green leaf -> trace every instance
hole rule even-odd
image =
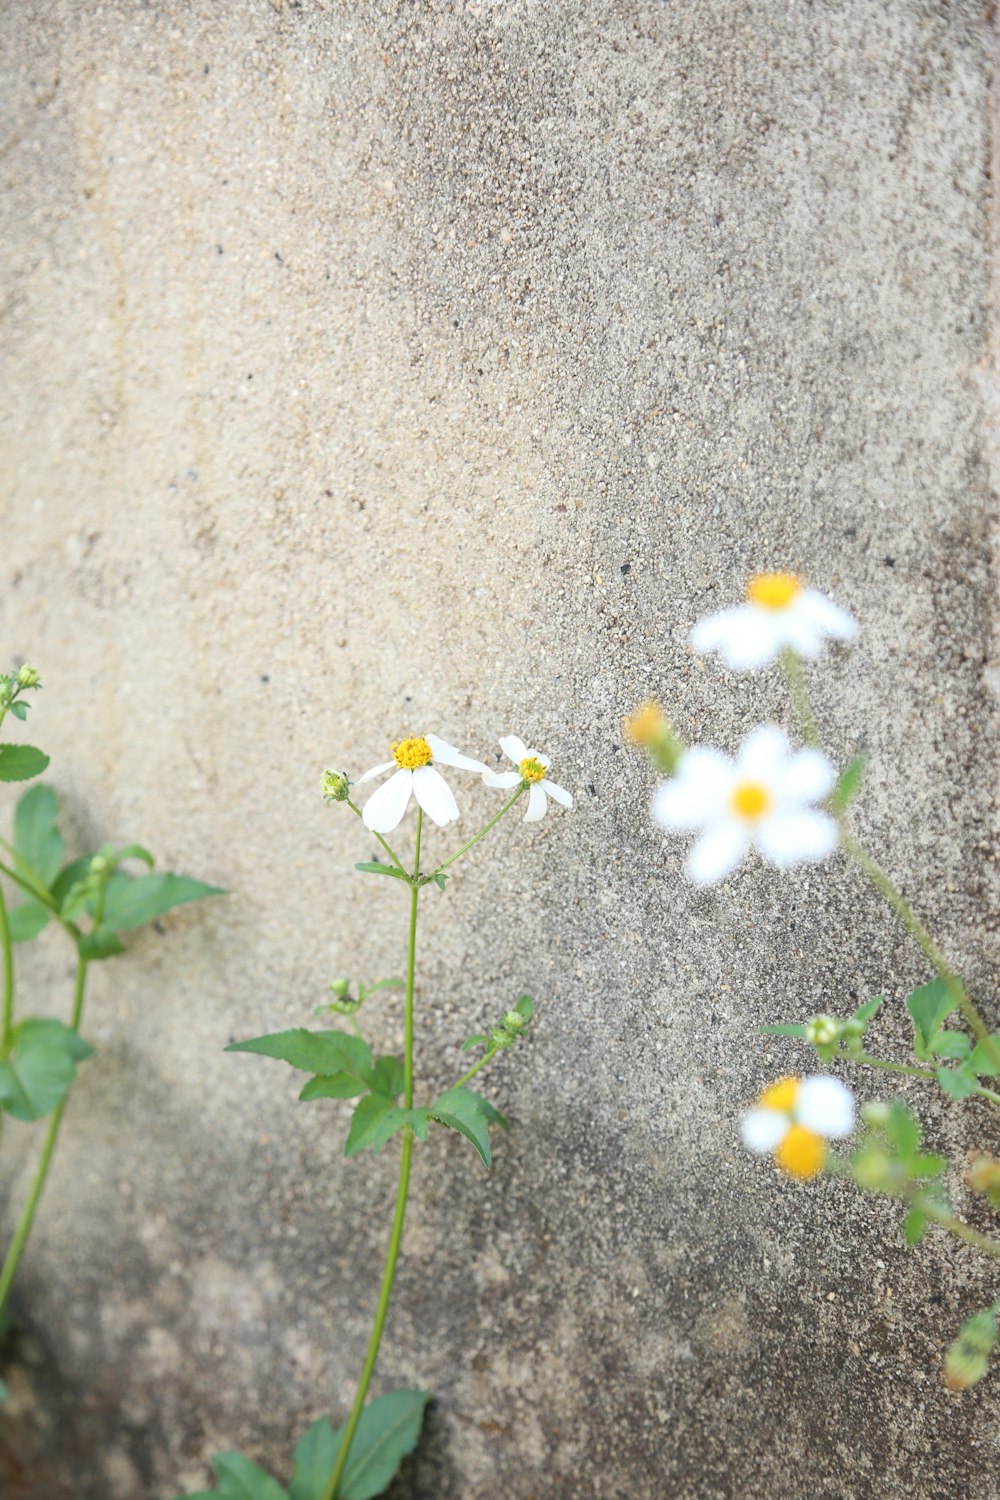
[[[382,1132],[386,1127],[386,1115],[403,1115],[404,1119],[393,1125],[390,1135],[405,1122],[405,1111],[398,1110],[392,1100],[380,1095],[369,1094],[360,1100],[354,1111],[344,1151],[345,1156],[350,1157],[372,1146],[377,1150],[376,1141],[381,1145],[388,1136],[383,1137]]]
[[[915,1050],[919,1058],[928,1057],[931,1040],[940,1028],[942,1023],[957,1007],[957,1002],[952,991],[943,979],[939,978],[912,991],[905,1002],[915,1026]]]
[[[372,1060],[371,1049],[359,1038],[340,1031],[311,1031],[303,1028],[289,1030],[231,1044],[224,1049],[229,1052],[249,1052],[281,1060],[302,1071],[332,1077],[344,1071],[362,1080],[366,1087],[370,1086]]]
[[[431,1393],[419,1391],[398,1391],[382,1396],[363,1409],[338,1490],[339,1500],[369,1500],[384,1494],[396,1473],[403,1458],[413,1451],[419,1439],[425,1408]],[[333,1431],[325,1418],[309,1428],[294,1450],[292,1478],[289,1493],[290,1500],[320,1500],[339,1450],[345,1428]]]
[[[415,1107],[408,1112],[410,1125],[416,1138],[421,1141],[426,1141],[429,1131],[429,1126],[433,1117],[429,1109],[422,1107]]]
[[[207,1496],[209,1500],[261,1500],[288,1500],[288,1494],[282,1486],[255,1463],[236,1452],[227,1452],[215,1456],[212,1461],[218,1484],[217,1497],[208,1492],[199,1492],[199,1496]],[[198,1495],[187,1500],[199,1500]]]
[[[0,1379],[0,1404],[4,1404],[8,1399],[9,1394],[8,1389],[2,1379]]]
[[[408,881],[409,877],[394,867],[375,862],[374,861],[355,863],[355,869],[365,873],[371,873]]]
[[[996,1076],[1000,1070],[984,1044],[981,1040],[976,1045],[969,1060],[969,1068],[979,1076]],[[995,1048],[1000,1049],[1000,1032],[991,1034]]]
[[[918,1243],[925,1231],[927,1223],[927,1216],[917,1207],[912,1207],[904,1218],[902,1225],[902,1233],[905,1243],[912,1246]]]
[[[54,792],[49,786],[39,785],[25,792],[18,802],[13,825],[13,841],[16,852],[48,890],[59,872],[64,850],[64,841],[57,826],[58,802]]]
[[[959,1100],[970,1096],[976,1090],[977,1082],[975,1074],[966,1065],[956,1068],[940,1066],[935,1069],[935,1075],[942,1090],[952,1099]]]
[[[368,1084],[355,1074],[342,1071],[334,1075],[322,1075],[315,1077],[305,1084],[298,1097],[301,1101],[306,1102],[324,1098],[345,1099],[355,1098],[360,1094],[368,1092]]]
[[[78,950],[81,956],[91,961],[97,961],[120,955],[126,950],[115,933],[106,926],[102,926],[89,933],[82,934],[77,943]]]
[[[859,1007],[854,1013],[854,1019],[859,1020],[866,1023],[872,1019],[884,1002],[884,996],[876,996]]]
[[[530,1021],[534,1013],[534,1003],[532,997],[526,994],[521,994],[513,1009],[526,1020]]]
[[[484,1034],[476,1034],[463,1043],[461,1050],[468,1050],[476,1046],[489,1043],[490,1037]]]
[[[945,1170],[948,1164],[947,1159],[935,1154],[924,1154],[918,1153],[910,1158],[908,1165],[910,1173],[913,1177],[930,1179],[940,1176]]]
[[[475,1091],[463,1086],[449,1089],[436,1100],[430,1111],[434,1119],[461,1134],[472,1143],[486,1167],[490,1167],[491,1157],[488,1129],[490,1123],[499,1118],[492,1106]]]
[[[760,1033],[774,1035],[799,1038],[806,1038],[806,1026],[802,1024],[778,1024],[776,1025],[768,1025],[757,1028]]]
[[[138,860],[145,863],[151,870],[155,864],[155,858],[145,847],[138,844],[131,844],[116,852],[111,856],[113,864],[117,865],[127,860]]]
[[[76,1063],[90,1056],[93,1050],[76,1031],[53,1019],[30,1018],[14,1028],[12,1049],[7,1059],[0,1063],[0,1104],[15,1118],[29,1122],[42,1118],[61,1102],[74,1078]]]
[[[921,1135],[921,1127],[907,1106],[897,1100],[890,1105],[884,1129],[899,1155],[905,1160],[912,1158],[920,1145]]]
[[[359,1000],[366,1000],[374,993],[385,990],[396,990],[405,988],[405,981],[397,976],[378,980],[369,986],[359,986]]]
[[[429,877],[437,886],[439,890],[444,891],[446,887],[446,882],[449,877],[443,874],[435,873]]]
[[[166,873],[132,877],[117,870],[109,879],[106,887],[103,920],[104,924],[115,931],[137,928],[180,905],[213,896],[227,894],[223,890],[185,876]]]
[[[972,1049],[972,1045],[968,1036],[963,1033],[947,1030],[941,1030],[936,1033],[931,1042],[930,1049],[935,1055],[949,1059],[962,1061],[968,1057]]]
[[[371,1089],[375,1093],[394,1099],[403,1091],[405,1080],[404,1066],[399,1058],[386,1054],[378,1059],[372,1073]]]
[[[862,752],[851,759],[843,769],[828,800],[830,811],[836,816],[844,812],[860,791],[867,768],[869,758],[867,754]]]
[[[45,928],[51,915],[50,910],[39,902],[28,900],[11,909],[9,913],[9,923],[12,942],[23,942],[31,940]]]
[[[34,746],[0,743],[0,781],[18,781],[30,779],[45,770],[49,763],[49,757]]]
[[[61,870],[51,886],[51,893],[59,902],[64,902],[69,893],[80,881],[85,880],[89,872],[90,864],[90,857],[83,857],[69,863]]]
[[[24,721],[28,715],[29,705],[25,702],[21,701],[17,701],[9,704],[9,711],[19,720]]]

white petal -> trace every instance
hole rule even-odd
[[[739,750],[736,762],[740,781],[746,779],[762,781],[769,785],[775,782],[775,789],[779,790],[789,752],[787,737],[782,729],[773,725],[763,725],[752,731],[744,740]]]
[[[750,1150],[760,1153],[769,1153],[776,1149],[788,1132],[791,1122],[788,1115],[783,1112],[764,1108],[755,1108],[744,1115],[741,1124],[741,1135],[743,1142]]]
[[[804,659],[813,660],[820,654],[824,635],[816,626],[809,614],[803,611],[799,602],[782,612],[781,637],[781,644],[789,648],[796,654]]]
[[[796,1121],[816,1134],[831,1139],[840,1139],[850,1134],[855,1125],[855,1101],[853,1093],[839,1079],[825,1075],[817,1075],[803,1080],[797,1095],[794,1111]]]
[[[354,785],[359,785],[375,777],[383,774],[388,770],[396,766],[395,759],[372,768],[358,778]]]
[[[823,752],[815,749],[805,749],[791,755],[783,768],[780,789],[782,797],[804,802],[815,802],[821,800],[829,794],[836,782],[836,771],[831,761]]]
[[[536,759],[543,768],[548,769],[551,764],[550,758],[536,750],[529,750],[529,757]]]
[[[524,759],[528,758],[529,753],[524,741],[515,735],[508,735],[500,738],[499,743],[503,752],[509,759],[518,764]]]
[[[511,789],[520,783],[522,779],[519,772],[515,771],[503,772],[497,772],[487,769],[482,774],[482,780],[486,785],[496,788]]]
[[[801,606],[808,614],[814,625],[823,635],[844,640],[853,640],[858,634],[859,626],[855,617],[818,591],[809,589],[805,591],[801,597]]]
[[[540,783],[535,783],[530,786],[528,801],[528,807],[523,821],[538,821],[544,816],[547,806],[547,799]]]
[[[676,775],[659,788],[653,799],[652,812],[655,821],[670,830],[683,831],[699,828],[716,817],[731,795],[735,780],[735,765],[720,751],[708,746],[695,746],[683,754],[678,764]]]
[[[770,663],[776,658],[782,643],[782,627],[780,612],[765,610],[752,606],[746,606],[743,610],[738,628],[734,628],[720,650],[720,654],[725,664],[732,670],[756,670]]]
[[[424,736],[431,749],[434,761],[447,765],[467,770],[481,772],[486,768],[485,763],[465,755],[449,743],[432,734],[428,734]]]
[[[718,651],[727,642],[738,634],[747,611],[744,605],[729,608],[706,617],[697,623],[691,631],[690,638],[693,649],[700,654]]]
[[[460,818],[459,810],[453,794],[446,781],[432,765],[426,765],[413,770],[413,790],[419,804],[437,826],[441,827]]]
[[[549,796],[566,808],[571,808],[573,804],[572,794],[545,778],[539,784]]]
[[[832,853],[838,842],[838,830],[836,822],[827,814],[808,808],[778,809],[762,818],[754,829],[754,841],[767,859],[779,868],[787,868],[799,862],[823,859]]]
[[[364,824],[372,831],[385,834],[395,829],[406,811],[412,789],[413,771],[401,767],[390,779],[374,792],[365,804],[362,814]]]
[[[686,866],[688,876],[695,884],[710,885],[718,883],[738,865],[749,847],[749,840],[745,824],[734,820],[726,819],[715,824],[697,840],[689,854]]]

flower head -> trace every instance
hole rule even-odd
[[[348,800],[350,795],[350,782],[346,773],[330,769],[326,769],[323,773],[321,780],[321,790],[324,800],[328,802]]]
[[[391,770],[395,772],[366,802],[362,814],[365,825],[374,832],[385,834],[395,829],[403,817],[412,794],[424,811],[439,828],[459,818],[459,810],[449,786],[435,766],[441,764],[481,773],[486,770],[484,763],[467,756],[434,734],[412,736],[392,744],[393,759],[370,769],[358,780],[357,785]]]
[[[495,772],[485,767],[481,777],[487,785],[497,788],[512,789],[520,784],[528,787],[528,803],[524,821],[538,821],[545,815],[549,797],[568,808],[574,804],[571,794],[548,779],[547,772],[551,763],[548,757],[533,749],[529,749],[517,735],[507,735],[498,740],[502,751],[518,767],[517,771]]]
[[[654,819],[670,831],[701,831],[687,861],[687,874],[697,885],[717,884],[738,865],[750,848],[755,846],[769,862],[781,868],[829,856],[838,841],[836,820],[813,805],[828,796],[837,778],[833,765],[821,750],[791,750],[783,730],[774,726],[760,726],[745,739],[734,761],[717,749],[700,745],[685,751],[678,763],[676,775],[655,793],[652,809]]]
[[[690,641],[698,653],[718,652],[727,666],[736,670],[755,670],[773,662],[784,648],[810,660],[818,656],[825,639],[853,640],[859,629],[854,617],[817,590],[806,588],[795,574],[786,573],[753,575],[747,586],[747,602],[706,617],[693,628]]]
[[[854,1129],[855,1103],[853,1093],[835,1077],[815,1075],[804,1080],[794,1076],[785,1077],[763,1092],[756,1107],[743,1116],[741,1131],[744,1144],[755,1153],[773,1153],[780,1168],[800,1180],[806,1180],[821,1172],[826,1159],[826,1141],[845,1138]]]

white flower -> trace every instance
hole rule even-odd
[[[828,796],[837,778],[833,765],[822,751],[809,749],[792,752],[783,729],[761,725],[744,740],[735,762],[715,748],[697,746],[683,752],[675,775],[655,793],[652,808],[654,819],[670,831],[701,831],[687,860],[687,874],[697,885],[717,884],[738,865],[751,847],[756,847],[769,862],[781,868],[829,856],[839,839],[835,819],[812,805]]]
[[[495,788],[512,789],[522,783],[529,784],[528,805],[523,821],[537,821],[543,817],[547,808],[547,799],[551,798],[567,808],[573,807],[573,799],[570,793],[547,778],[546,773],[551,763],[549,758],[534,749],[529,749],[517,735],[500,737],[499,743],[505,755],[518,766],[518,771],[500,772],[484,769],[482,779],[488,785]]]
[[[803,658],[817,658],[825,638],[852,640],[860,628],[854,617],[817,590],[805,588],[794,574],[756,574],[747,585],[747,603],[708,616],[694,627],[690,641],[698,653],[718,652],[729,669],[758,669],[774,661],[785,647]]]
[[[459,818],[459,810],[449,785],[435,768],[434,762],[481,773],[486,769],[483,762],[468,757],[434,734],[412,737],[392,745],[393,759],[370,769],[355,784],[360,784],[396,767],[395,774],[368,799],[362,813],[364,824],[374,832],[385,834],[395,829],[401,820],[413,793],[419,805],[439,828]]]
[[[855,1121],[855,1102],[853,1093],[835,1077],[816,1075],[803,1080],[795,1076],[786,1077],[764,1091],[755,1107],[744,1116],[741,1128],[742,1139],[749,1149],[758,1153],[774,1153],[778,1165],[785,1171],[802,1180],[815,1176],[822,1168],[826,1157],[825,1141],[845,1138],[853,1130]]]

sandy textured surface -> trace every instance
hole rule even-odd
[[[937,1235],[905,1252],[895,1208],[829,1183],[798,1189],[738,1147],[739,1111],[775,1070],[804,1062],[793,1044],[764,1046],[754,1027],[889,995],[880,1045],[905,1056],[901,1000],[923,965],[845,863],[780,878],[753,864],[710,894],[684,884],[684,841],[665,842],[648,821],[649,774],[619,744],[618,717],[651,691],[664,697],[684,734],[733,747],[755,718],[786,713],[775,678],[734,679],[690,656],[686,630],[762,565],[798,567],[864,619],[863,643],[813,674],[821,719],[838,757],[866,737],[876,761],[858,821],[983,996],[997,995],[989,870],[997,757],[984,673],[994,649],[982,380],[990,365],[988,44],[978,3],[396,3],[20,0],[0,13],[0,179],[3,189],[0,654],[44,669],[32,734],[49,749],[74,844],[141,837],[167,864],[229,887],[229,900],[173,917],[96,975],[85,1027],[99,1054],[83,1070],[15,1302],[25,1331],[0,1434],[4,1500],[160,1500],[206,1483],[211,1452],[240,1446],[285,1479],[291,1442],[318,1412],[345,1412],[364,1350],[394,1186],[395,1155],[343,1162],[344,1105],[297,1105],[294,1076],[277,1063],[222,1055],[229,1038],[306,1022],[335,974],[398,972],[404,945],[402,894],[351,873],[371,848],[356,820],[318,799],[323,764],[365,769],[402,733],[431,729],[480,754],[511,729],[548,750],[577,808],[500,831],[427,905],[420,960],[420,1076],[435,1088],[458,1072],[457,1044],[526,987],[541,1001],[534,1044],[497,1066],[488,1091],[515,1121],[489,1176],[443,1132],[417,1155],[411,1222],[377,1389],[418,1382],[440,1397],[392,1500],[897,1500],[992,1500],[999,1463],[997,1378],[960,1399],[941,1390],[940,1354],[959,1321],[997,1292],[980,1265]],[[22,960],[23,985],[65,1006],[71,955],[48,933]],[[910,1087],[935,1143],[961,1156],[973,1136],[969,1117]],[[38,1132],[8,1130],[0,1174],[7,1233]],[[400,1042],[399,1007],[386,1003],[374,1023],[381,1044]],[[490,792],[469,788],[462,829],[496,806]]]

